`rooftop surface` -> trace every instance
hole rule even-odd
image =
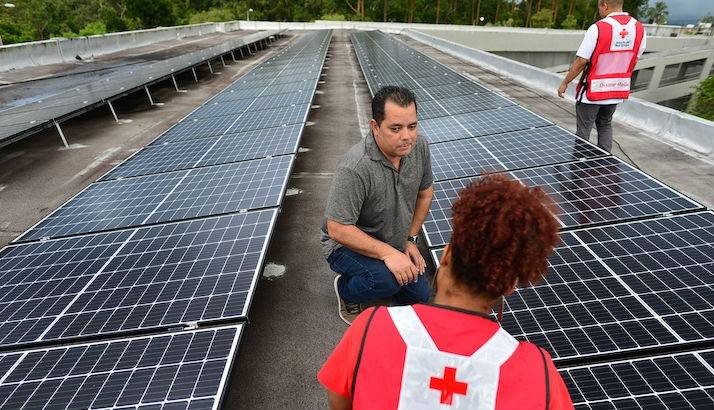
[[[324,260],[319,247],[320,229],[326,196],[334,170],[340,158],[365,133],[369,114],[369,92],[346,31],[335,31],[318,93],[300,144],[301,148],[288,186],[297,194],[285,198],[266,261],[286,267],[284,275],[260,283],[250,314],[251,322],[243,335],[224,407],[230,409],[276,408],[311,409],[322,405],[326,395],[314,376],[346,328],[338,317],[332,282],[334,276]],[[4,245],[121,161],[150,141],[201,103],[237,78],[251,66],[280,49],[289,39],[278,42],[268,51],[224,68],[221,74],[213,76],[205,70],[198,85],[189,75],[179,79],[187,93],[176,93],[170,85],[155,88],[153,98],[166,104],[157,108],[149,106],[143,95],[128,96],[118,105],[119,117],[132,122],[116,124],[107,109],[98,109],[63,125],[72,149],[64,150],[54,130],[46,131],[0,150],[0,245]],[[638,167],[659,180],[710,207],[714,205],[714,166],[661,142],[625,124],[616,123],[614,154]],[[575,130],[574,106],[553,94],[543,95],[512,81],[456,59],[408,38],[400,37],[403,41],[461,73],[471,77],[568,130]],[[431,260],[423,249],[426,261]]]

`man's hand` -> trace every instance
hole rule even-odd
[[[397,251],[389,254],[384,260],[387,267],[392,273],[399,284],[402,286],[415,281],[418,277],[418,269],[407,254]]]
[[[416,244],[411,242],[407,242],[404,253],[409,256],[414,265],[417,267],[418,272],[420,275],[424,273],[426,268],[425,262]]]
[[[565,94],[568,87],[568,84],[564,82],[563,82],[558,89],[558,95],[560,98],[564,98],[564,94]]]

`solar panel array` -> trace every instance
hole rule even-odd
[[[518,288],[505,299],[502,326],[517,338],[533,342],[548,350],[558,365],[578,409],[714,408],[714,279],[714,213],[643,172],[475,82],[463,76],[396,39],[379,32],[353,33],[352,40],[362,70],[373,95],[383,85],[400,85],[410,88],[417,96],[420,135],[429,140],[434,178],[434,202],[422,228],[436,265],[451,235],[451,208],[460,190],[487,172],[506,173],[526,185],[542,187],[558,205],[555,214],[561,226],[561,242],[549,259],[548,272],[543,282]]]
[[[14,136],[20,135],[64,117],[104,103],[123,94],[144,86],[151,84],[228,54],[246,48],[261,46],[274,36],[280,36],[281,30],[271,30],[251,34],[229,40],[217,45],[177,56],[148,63],[139,64],[133,63],[130,69],[125,69],[79,86],[55,91],[53,94],[44,94],[39,98],[30,99],[4,109],[0,115],[0,146],[12,141]]]
[[[43,403],[52,408],[218,409],[244,322],[247,316],[331,38],[331,31],[319,31],[298,36],[295,40],[187,116],[153,142],[89,186],[0,251],[0,408],[31,409]],[[289,78],[299,78],[300,93],[289,87]]]

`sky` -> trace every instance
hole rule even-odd
[[[664,0],[668,6],[669,14],[668,23],[672,24],[681,23],[695,23],[700,18],[709,14],[714,15],[714,0]],[[654,5],[655,0],[649,0],[650,5]]]

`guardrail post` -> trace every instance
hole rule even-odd
[[[111,100],[107,100],[107,103],[114,118],[117,123],[121,123],[120,122],[117,115],[112,103]]]
[[[58,122],[54,120],[53,119],[54,124],[63,143],[65,148],[69,148],[69,146],[66,139],[64,134]]]
[[[191,69],[195,82],[197,83],[199,82],[195,68],[196,67],[192,67]]]

